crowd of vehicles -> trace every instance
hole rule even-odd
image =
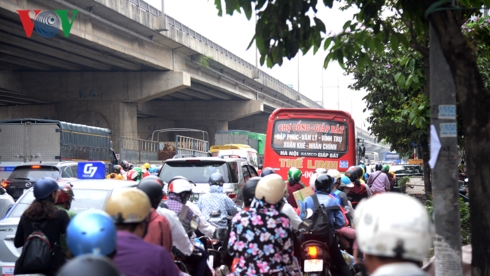
[[[277,109],[270,117],[265,140],[256,139],[262,147],[262,153],[251,145],[251,138],[257,137],[250,134],[237,133],[250,140],[232,144],[226,143],[209,147],[207,141],[194,138],[177,135],[175,141],[153,141],[120,137],[120,158],[130,157],[133,162],[156,161],[163,161],[161,166],[154,175],[162,184],[163,195],[161,205],[165,205],[168,193],[175,191],[170,182],[183,178],[192,183],[190,200],[196,202],[211,190],[213,175],[217,174],[221,176],[222,193],[240,209],[243,205],[243,189],[250,179],[257,179],[260,174],[257,169],[263,167],[259,156],[264,155],[263,166],[268,168],[278,178],[281,185],[285,185],[284,181],[292,179],[288,172],[292,168],[298,168],[302,174],[297,179],[308,186],[310,178],[315,174],[315,180],[320,175],[335,171],[338,175],[327,178],[331,183],[345,172],[349,175],[352,170],[360,171],[361,167],[353,167],[365,158],[358,153],[359,146],[356,142],[354,121],[347,112],[318,109]],[[73,155],[67,155],[67,147],[61,147],[60,153],[52,160],[37,160],[17,165],[12,171],[8,178],[2,181],[1,198],[3,192],[12,196],[16,201],[15,205],[9,206],[7,214],[0,222],[0,266],[4,275],[11,275],[15,262],[22,252],[22,248],[16,248],[13,243],[20,216],[34,200],[33,186],[36,181],[44,177],[51,177],[61,184],[69,184],[76,195],[70,210],[78,213],[89,209],[104,210],[107,200],[116,189],[138,187],[138,181],[126,181],[106,179],[107,170],[91,179],[95,172],[90,169],[91,163],[74,161]],[[301,242],[301,252],[294,266],[298,273],[304,272],[308,275],[330,275],[330,271],[335,265],[331,253],[332,248],[321,240],[304,237],[314,228],[306,223],[294,234],[302,237]],[[226,241],[221,239],[223,234],[216,234],[221,237],[206,238],[202,236],[200,240],[208,254],[213,255],[215,259],[210,259],[211,266],[216,269],[222,264],[219,256],[226,246]],[[31,119],[19,123],[25,129],[43,124],[48,129],[63,128],[57,132],[63,133],[68,132],[72,135],[84,135],[67,131],[67,122],[42,122]],[[397,178],[422,174],[420,167],[409,165],[391,166]],[[100,159],[111,171],[123,169],[129,172],[128,161],[117,162],[115,151],[109,150],[111,159]],[[63,134],[57,135],[65,146],[74,138]],[[176,257],[182,271],[187,271],[186,266],[193,266]],[[106,139],[97,133],[92,136],[105,143]],[[277,199],[284,200],[284,187]],[[114,163],[122,165],[117,169],[109,165]],[[272,195],[272,191],[266,190],[266,196]],[[98,160],[86,156],[84,160]],[[39,153],[36,158],[47,156]],[[30,139],[26,139],[23,144],[30,143]]]

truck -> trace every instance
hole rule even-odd
[[[140,164],[148,162],[151,163],[161,163],[165,160],[180,157],[207,157],[209,154],[209,142],[204,140],[180,135],[175,135],[175,140],[169,141],[148,140],[125,137],[120,137],[119,143],[120,147],[119,152],[121,160],[125,160],[131,163]]]
[[[243,144],[248,145],[257,151],[258,159],[258,164],[263,164],[264,151],[266,135],[262,133],[257,133],[249,131],[243,130],[220,130],[215,133],[215,145],[239,144]]]
[[[111,136],[112,132],[110,129],[84,125],[71,123],[57,120],[51,120],[31,118],[17,119],[0,121],[0,179],[6,179],[16,166],[26,162],[86,161],[102,161],[108,164],[117,164],[118,162],[114,151],[111,146]]]

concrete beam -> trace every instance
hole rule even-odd
[[[7,44],[3,44],[0,48],[0,52],[10,55],[15,56],[33,61],[42,63],[50,65],[56,67],[68,70],[81,70],[82,68],[81,66],[68,62],[54,58],[52,58],[44,54],[28,51],[18,47],[11,46]]]
[[[71,100],[80,101],[89,101],[93,100],[104,101],[137,102],[141,103],[167,95],[190,86],[190,77],[184,72],[176,72],[170,71],[168,72],[44,72],[40,73],[28,72],[19,72],[9,75],[5,75],[7,83],[9,78],[17,80],[21,89],[16,91],[34,97],[42,95],[44,100],[52,102],[58,102]],[[0,80],[0,88],[2,83]]]
[[[34,69],[46,71],[47,71],[54,69],[50,66],[41,63],[28,60],[16,57],[3,54],[0,54],[0,61],[3,62],[11,63]]]
[[[59,50],[52,47],[31,41],[29,39],[7,34],[0,31],[0,40],[4,42],[15,46],[24,48],[33,51],[42,53],[46,55],[61,59],[92,68],[100,70],[110,70],[112,67],[103,63],[80,56],[72,54],[68,52]]]
[[[122,68],[130,70],[140,70],[141,66],[110,55],[110,52],[104,53],[105,52],[96,51],[87,47],[82,46],[76,43],[73,43],[65,38],[53,37],[49,39],[46,39],[36,35],[32,35],[29,39],[35,41],[70,52],[90,58]],[[0,20],[0,30],[6,31],[9,33],[14,34],[20,36],[25,36],[25,33],[20,25],[9,21],[4,20]],[[3,45],[1,49],[2,49],[7,45]],[[74,67],[77,65],[73,64],[72,66]],[[62,68],[64,67],[58,66]]]
[[[168,120],[221,120],[228,121],[235,120],[263,112],[263,104],[261,101],[249,100],[243,101],[186,101],[154,102],[149,102],[138,105],[138,110],[142,113],[164,118]]]
[[[130,85],[130,90],[135,90],[139,87],[134,87],[132,83],[138,83],[140,89],[139,94],[134,93],[130,93],[129,101],[134,102],[145,102],[164,96],[168,95],[191,86],[191,80],[189,74],[182,72],[168,71],[170,72],[145,72],[138,74],[130,74],[130,80],[128,84]]]

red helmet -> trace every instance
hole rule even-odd
[[[74,200],[74,194],[72,189],[70,185],[68,184],[60,184],[60,193],[56,201],[56,203],[62,203]]]

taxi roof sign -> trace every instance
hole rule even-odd
[[[105,163],[100,161],[94,161],[90,162],[79,162],[78,165],[78,171],[77,169],[79,179],[104,179],[105,177]]]

